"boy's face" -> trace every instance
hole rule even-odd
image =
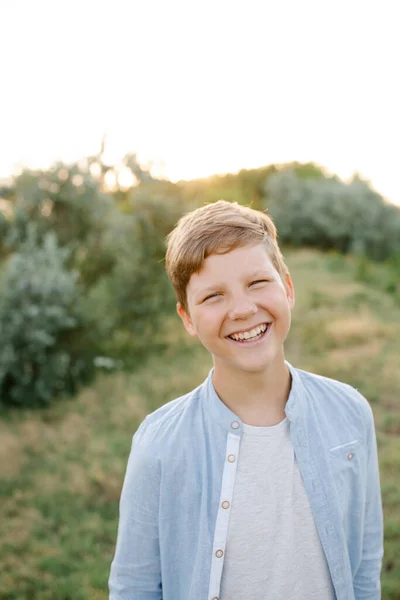
[[[189,334],[199,338],[201,342],[212,354],[216,370],[234,374],[238,370],[252,373],[264,371],[284,361],[283,343],[289,331],[291,319],[291,310],[294,305],[294,294],[293,285],[288,275],[284,284],[262,243],[238,248],[226,254],[212,255],[206,258],[201,271],[192,275],[187,288],[187,312],[178,303],[177,310]]]

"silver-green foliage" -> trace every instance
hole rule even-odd
[[[26,171],[16,178],[7,193],[13,209],[10,218],[4,221],[4,257],[0,264],[0,300],[0,321],[2,344],[0,351],[0,396],[4,402],[25,405],[49,400],[60,391],[74,391],[80,381],[96,368],[134,368],[151,350],[162,349],[165,315],[173,310],[174,297],[164,269],[164,238],[181,215],[176,199],[165,199],[160,186],[150,182],[130,196],[106,194],[101,179],[92,177],[89,162],[70,165],[57,164],[47,171]]]
[[[381,196],[372,190],[367,183],[356,178],[347,184],[335,178],[302,179],[292,170],[286,170],[270,176],[266,182],[264,202],[277,226],[281,241],[295,246],[309,245],[324,249],[334,249],[340,252],[353,252],[375,260],[384,260],[400,254],[400,210],[384,202]]]
[[[162,343],[163,327],[166,315],[174,311],[175,299],[165,271],[163,258],[165,253],[164,237],[180,216],[172,207],[167,209],[164,202],[147,196],[142,200],[136,199],[134,212],[124,214],[115,212],[100,242],[104,256],[115,257],[112,269],[102,275],[89,289],[85,301],[95,322],[100,342],[99,351],[106,356],[122,360],[126,367],[131,368],[137,361]]]
[[[88,168],[83,169],[77,164],[67,166],[57,162],[47,171],[24,171],[13,182],[12,195],[13,217],[5,240],[10,250],[18,250],[21,244],[25,241],[30,224],[35,222],[38,238],[50,231],[55,232],[61,246],[69,246],[71,253],[70,262],[74,262],[77,256],[86,255],[88,246],[93,247],[96,240],[107,227],[107,223],[115,208],[115,201],[111,196],[103,192],[99,181],[92,177]]]
[[[8,221],[2,213],[0,210],[0,258],[1,260],[3,254],[5,254],[5,244],[4,242],[7,236],[9,228],[9,223]]]
[[[81,309],[80,289],[77,280],[77,273],[67,271],[68,250],[59,246],[55,234],[50,232],[38,241],[35,229],[31,226],[24,244],[9,259],[2,279],[0,303],[0,329],[1,333],[0,356],[0,403],[30,406],[47,403],[61,391],[74,391],[78,382],[86,378],[93,368],[85,332],[86,319]]]

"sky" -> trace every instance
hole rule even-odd
[[[346,180],[356,171],[386,198],[400,205],[399,149],[400,115],[398,0],[274,0],[211,0],[78,0],[6,0],[0,4],[0,44],[0,177],[6,177],[19,165],[47,168],[55,160],[73,161],[98,151],[105,133],[107,159],[116,164],[126,152],[136,152],[143,161],[152,159],[171,180],[188,179],[289,161],[313,161]]]

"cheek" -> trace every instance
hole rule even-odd
[[[197,331],[200,335],[205,335],[215,334],[219,329],[223,321],[223,315],[221,310],[221,306],[210,305],[196,315],[194,323]]]
[[[285,303],[286,297],[283,290],[279,289],[270,289],[267,294],[264,290],[264,293],[259,295],[258,298],[259,303],[271,308],[272,309],[277,310],[282,309],[283,304]]]
[[[287,296],[283,290],[278,290],[274,291],[271,291],[268,295],[264,295],[264,297],[258,301],[259,306],[263,307],[273,316],[282,318],[290,320],[291,316],[291,310],[289,302]]]

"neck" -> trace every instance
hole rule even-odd
[[[274,426],[285,418],[285,406],[291,389],[291,374],[283,360],[277,365],[272,365],[266,372],[256,373],[241,372],[229,373],[224,373],[222,369],[215,367],[213,378],[213,385],[221,401],[246,424],[257,426]]]

